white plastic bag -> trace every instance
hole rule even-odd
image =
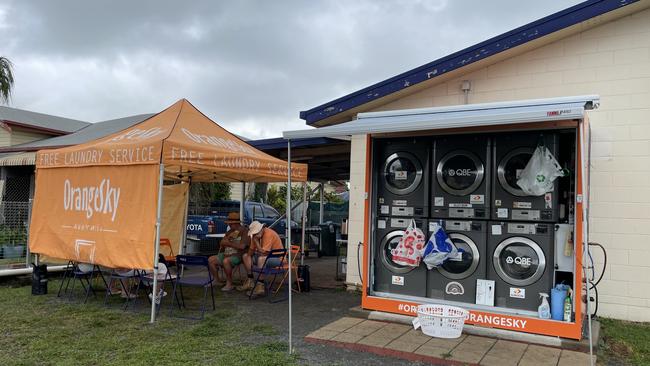
[[[524,193],[531,196],[540,196],[553,190],[553,183],[556,178],[564,175],[563,169],[549,150],[543,146],[538,146],[535,150],[531,158],[521,173],[517,181],[517,185],[521,188]]]
[[[436,223],[433,223],[433,232],[426,244],[422,255],[423,261],[429,270],[437,267],[441,265],[450,258],[455,258],[458,254],[458,250],[441,226]]]
[[[415,220],[411,220],[409,225],[396,247],[391,250],[392,260],[394,263],[405,266],[418,267],[421,260],[426,238],[421,229],[417,228]]]

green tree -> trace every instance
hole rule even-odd
[[[267,199],[266,203],[272,206],[282,214],[286,211],[286,205],[287,185],[285,184],[280,186],[273,185],[268,187],[267,192]],[[292,186],[291,193],[291,197],[293,205],[297,202],[302,200],[302,186]]]
[[[198,206],[209,206],[212,201],[230,199],[230,191],[231,187],[229,183],[193,183],[190,187],[190,202]]]
[[[0,56],[0,99],[4,104],[8,103],[10,98],[14,83],[14,79],[12,70],[13,64],[6,58]]]

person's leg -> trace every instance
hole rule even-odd
[[[264,275],[260,275],[259,278],[260,282],[256,283],[256,284],[253,290],[253,296],[263,295],[265,293],[264,282]],[[264,266],[267,256],[258,256],[257,261],[256,259],[257,267],[261,268]]]
[[[219,279],[219,266],[221,266],[223,262],[223,253],[219,253],[219,254],[211,256],[208,259],[209,265],[208,265],[210,273],[211,273],[214,281],[218,281]]]
[[[253,280],[254,282],[252,271],[252,265],[253,259],[248,253],[244,253],[242,258],[245,269],[247,274],[247,278],[245,282],[240,286],[239,285],[236,289],[239,291],[245,291],[253,288]]]
[[[226,285],[221,289],[224,291],[229,291],[233,289],[232,280],[232,270],[233,268],[232,263],[232,259],[237,257],[232,256],[230,257],[224,258],[223,262],[223,266],[226,278]]]

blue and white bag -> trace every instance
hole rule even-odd
[[[441,226],[437,223],[430,223],[430,229],[433,228],[433,231],[426,245],[422,256],[422,260],[426,265],[429,270],[438,267],[450,258],[456,258],[458,255],[458,250]]]

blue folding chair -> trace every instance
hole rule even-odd
[[[270,303],[280,302],[288,298],[288,293],[286,289],[291,287],[287,285],[285,289],[286,296],[277,299],[273,299],[272,294],[275,292],[271,289],[278,275],[283,277],[287,270],[285,263],[286,261],[287,249],[277,249],[275,250],[271,250],[264,262],[262,267],[258,267],[254,260],[253,262],[251,270],[255,277],[253,288],[249,294],[249,299],[253,299],[253,293],[256,286],[260,282],[264,284],[265,295]],[[269,263],[275,258],[279,259],[279,265],[275,266],[270,266]]]
[[[192,319],[203,319],[205,314],[208,289],[209,288],[211,294],[213,311],[216,309],[214,295],[214,289],[212,284],[213,278],[208,265],[208,258],[203,256],[196,256],[178,255],[176,258],[176,265],[178,269],[176,280],[174,282],[172,298],[178,300],[176,296],[176,290],[179,289],[181,296],[182,307],[186,308],[183,291],[183,287],[198,287],[204,289],[200,318],[189,317]],[[196,276],[188,275],[184,272],[193,267],[199,269],[204,269],[205,271]],[[173,300],[170,311],[170,316],[173,314],[174,306]]]
[[[129,283],[133,280],[140,279],[140,271],[136,269],[136,270],[129,271],[132,273],[122,273],[115,271],[113,271],[109,274],[107,287],[105,292],[104,305],[108,307],[108,302],[109,296],[113,293],[111,292],[113,283],[117,281],[120,286],[122,293],[125,294],[124,310],[126,310],[132,299],[136,297],[131,295],[137,295],[137,289],[134,291],[130,288]]]

